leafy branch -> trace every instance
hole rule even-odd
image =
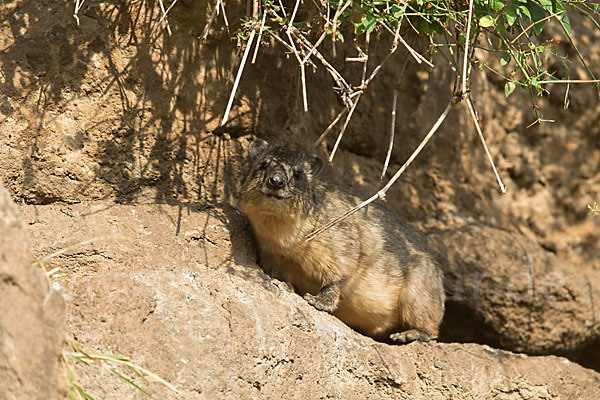
[[[577,46],[569,15],[573,13],[580,13],[593,22],[594,26],[600,30],[600,23],[596,20],[600,14],[600,6],[589,0],[474,0],[471,8],[465,1],[437,0],[417,0],[408,2],[393,0],[321,0],[305,7],[300,15],[297,1],[294,8],[286,10],[279,1],[267,0],[260,2],[254,0],[254,7],[258,12],[243,23],[238,35],[240,39],[247,40],[260,24],[262,41],[274,36],[286,38],[292,27],[303,37],[319,36],[315,49],[321,44],[325,36],[331,36],[335,57],[335,42],[343,41],[350,31],[356,41],[375,31],[388,32],[398,40],[411,31],[426,39],[429,44],[428,54],[444,52],[444,56],[449,58],[461,80],[464,79],[456,56],[467,47],[471,48],[468,58],[469,66],[475,64],[488,69],[505,80],[505,93],[508,98],[518,86],[530,92],[536,122],[546,122],[537,105],[536,97],[550,92],[543,86],[552,83],[593,83],[600,89],[599,81]],[[553,42],[542,37],[543,28],[550,22],[558,24],[590,78],[582,81],[571,78],[571,60],[565,55],[561,55]],[[475,49],[497,56],[501,71],[491,66],[489,61],[476,59]],[[564,75],[560,76],[550,68],[554,59],[564,66]],[[288,44],[296,54],[302,51],[295,48],[293,39],[281,40]],[[342,99],[349,110],[353,106],[344,97],[348,93],[341,93]],[[400,25],[405,21],[404,34],[400,34]],[[472,7],[473,18],[469,24],[469,12]],[[307,59],[299,59],[302,68]]]
[[[296,0],[293,8],[285,8],[280,0],[253,0],[253,15],[243,23],[237,37],[248,42],[223,120],[225,125],[250,46],[258,30],[257,47],[270,36],[295,55],[301,71],[304,110],[308,111],[307,93],[304,70],[306,63],[321,64],[330,74],[335,82],[333,88],[345,106],[315,143],[322,142],[341,120],[345,118],[328,160],[332,160],[357,105],[369,84],[401,43],[417,63],[433,68],[433,54],[440,54],[448,60],[456,75],[455,87],[448,105],[422,142],[408,160],[379,192],[343,215],[307,236],[306,240],[310,240],[329,227],[378,199],[384,200],[386,192],[414,159],[440,126],[453,105],[462,102],[466,103],[489,162],[503,194],[505,188],[495,166],[485,140],[471,96],[469,77],[473,66],[487,69],[505,80],[504,89],[507,98],[519,87],[529,92],[536,123],[552,122],[544,118],[537,104],[537,97],[549,93],[548,84],[592,83],[600,91],[600,83],[577,46],[569,15],[579,13],[590,19],[600,32],[600,24],[595,20],[600,14],[600,6],[589,0],[475,0],[464,1],[440,0],[317,0],[299,10],[300,0]],[[336,57],[336,41],[342,41],[351,32],[358,55],[344,61],[364,63],[361,83],[352,85],[336,70],[319,49],[326,36],[331,36],[331,57]],[[571,59],[561,54],[554,41],[544,38],[543,31],[548,22],[558,24],[588,75],[589,79],[571,79]],[[393,44],[389,53],[380,64],[369,70],[369,38],[375,32],[393,36]],[[425,57],[408,44],[405,38],[411,32],[426,40],[429,44]],[[394,100],[389,148],[382,174],[382,180],[385,175],[393,145],[397,102]],[[556,59],[564,66],[564,73],[560,75],[551,69]],[[394,93],[395,100],[402,78],[403,71],[395,82]],[[479,59],[480,51],[493,56]],[[495,56],[498,66],[491,66]],[[308,39],[318,37],[313,43]],[[569,102],[565,96],[565,107]]]

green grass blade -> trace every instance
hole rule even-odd
[[[73,384],[73,385],[77,390],[82,397],[86,400],[95,400],[92,396],[87,393],[82,387],[77,384]]]
[[[67,391],[67,392],[69,399],[74,400],[78,400],[74,393],[73,392],[70,386]]]
[[[140,372],[132,365],[128,363],[123,364],[130,370],[143,380],[147,384],[149,384],[149,382],[144,375]]]
[[[109,370],[125,382],[127,383],[138,390],[143,393],[150,398],[152,398],[152,395],[148,392],[139,386],[134,382],[113,368],[109,368],[111,369]]]

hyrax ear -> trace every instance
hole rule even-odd
[[[248,151],[249,154],[252,160],[256,160],[262,156],[267,150],[269,147],[269,143],[261,139],[255,139],[250,145]]]
[[[310,155],[308,161],[309,167],[312,175],[315,176],[320,172],[323,166],[323,162],[321,158],[315,155]]]

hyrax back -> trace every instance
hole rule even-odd
[[[272,145],[258,138],[250,145],[249,154],[253,162],[249,175],[243,186],[240,205],[249,218],[260,247],[260,260],[263,268],[273,276],[287,282],[314,307],[331,313],[356,330],[380,340],[390,339],[401,342],[435,339],[444,311],[444,297],[441,271],[428,251],[424,236],[378,204],[372,204],[307,242],[304,237],[334,217],[358,204],[362,200],[352,193],[318,181],[316,177],[322,166],[321,158],[303,152]]]

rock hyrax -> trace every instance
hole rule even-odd
[[[316,177],[323,165],[321,158],[296,150],[270,144],[257,138],[249,147],[249,154],[253,162],[248,176],[243,186],[240,205],[249,218],[260,248],[260,263],[267,273],[288,283],[312,305],[319,310],[327,311],[358,331],[379,340],[391,340],[404,343],[416,340],[424,341],[436,338],[444,310],[444,296],[441,271],[427,247],[425,237],[379,204],[373,203],[307,242],[306,236],[341,213],[360,203],[361,198],[350,191],[319,181]]]

